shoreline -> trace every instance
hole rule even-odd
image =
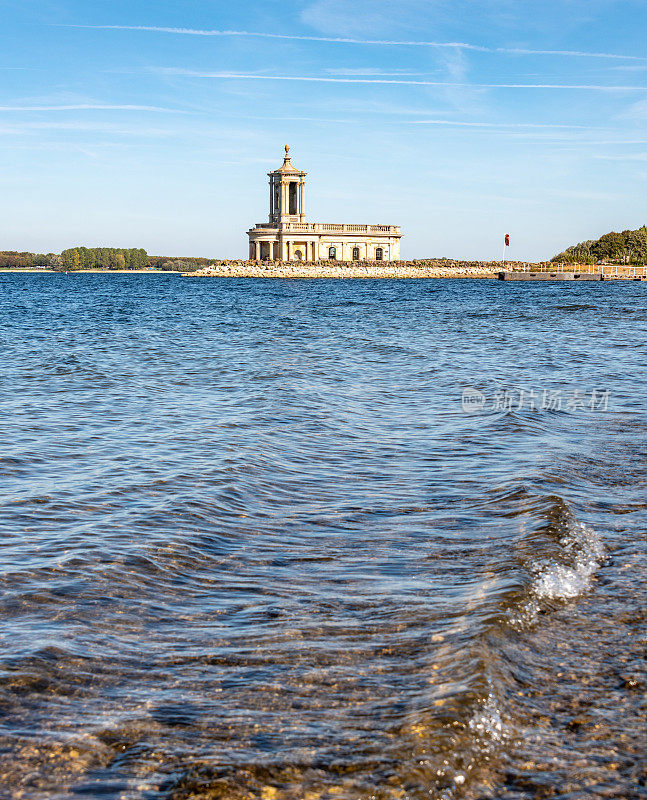
[[[408,261],[386,262],[346,262],[325,260],[316,262],[236,261],[220,261],[198,270],[180,273],[182,277],[312,279],[498,279],[504,271],[515,280],[534,276],[548,279],[548,273],[565,280],[567,274],[580,273],[584,280],[592,279],[589,266],[546,262],[521,262],[505,261],[505,268],[500,261],[466,261],[443,259],[423,259]],[[600,280],[639,279],[646,269],[630,266],[614,266],[606,265],[593,273],[600,275]]]
[[[155,275],[175,275],[184,277],[298,279],[461,279],[498,279],[502,271],[501,261],[464,261],[444,259],[423,259],[409,261],[387,262],[343,262],[339,261],[291,262],[220,260],[198,270],[181,272],[177,270],[147,269],[132,270],[90,269],[64,271],[59,269],[28,267],[0,267],[0,273],[77,275],[84,274]],[[583,278],[591,278],[589,265],[555,264],[548,262],[505,262],[505,272],[510,274],[512,280],[524,280],[522,276],[542,278],[542,273],[562,273],[581,272]],[[627,265],[603,265],[599,270],[595,268],[594,273],[602,275],[600,280],[647,279],[647,268]]]
[[[471,262],[436,260],[383,262],[332,262],[328,261],[306,262],[223,261],[193,272],[182,272],[181,277],[232,277],[255,278],[312,279],[407,279],[434,278],[462,278],[495,279],[501,268],[500,262]],[[512,268],[521,270],[530,266],[527,262],[512,265]]]
[[[181,274],[176,270],[155,270],[151,269],[135,270],[89,269],[69,270],[57,270],[46,268],[36,268],[32,267],[16,268],[11,268],[5,267],[0,269],[0,273],[22,273],[63,274]]]

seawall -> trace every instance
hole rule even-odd
[[[310,279],[314,278],[393,279],[446,278],[496,278],[501,268],[500,262],[466,262],[442,260],[384,262],[341,262],[337,261],[295,262],[220,261],[198,271],[181,273],[185,277],[230,277]],[[515,264],[507,264],[508,268],[521,270],[531,265],[519,262]]]

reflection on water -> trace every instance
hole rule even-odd
[[[259,798],[263,800],[583,797],[642,797],[641,748],[644,726],[644,588],[637,577],[645,566],[645,379],[639,346],[647,318],[647,286],[635,283],[517,285],[485,281],[258,281],[181,279],[177,276],[3,275],[2,282],[2,361],[0,466],[4,487],[0,532],[0,783],[11,798]],[[503,388],[576,386],[610,390],[608,412],[460,410],[462,390],[473,386],[489,396]]]

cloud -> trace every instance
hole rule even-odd
[[[599,52],[595,52],[571,50],[529,49],[523,48],[493,48],[490,52],[525,55],[561,56],[565,57],[588,58],[615,59],[621,59],[643,61],[647,60],[647,58],[637,56]]]
[[[493,128],[497,128],[504,129],[508,128],[533,129],[572,129],[591,130],[591,126],[577,125],[551,124],[515,123],[505,123],[470,121],[466,121],[439,119],[433,119],[429,120],[417,120],[409,121],[408,124],[419,125],[457,126],[462,127]]]
[[[120,105],[102,104],[69,104],[67,105],[14,106],[0,106],[0,112],[48,112],[65,111],[88,110],[102,110],[135,111],[161,112],[172,113],[186,113],[179,110],[161,107],[142,105],[134,105],[124,104]]]
[[[483,91],[476,86],[471,84],[468,79],[468,64],[464,51],[455,49],[442,51],[439,59],[444,66],[446,85],[443,89],[445,98],[449,105],[459,113],[474,116],[482,112],[483,98]]]
[[[632,104],[628,110],[623,116],[630,119],[642,121],[647,119],[647,100],[642,100]]]
[[[359,77],[364,76],[389,77],[408,77],[428,75],[430,73],[412,72],[401,70],[384,71],[378,68],[367,68],[328,68],[324,71],[332,75],[349,76],[355,76]]]
[[[379,85],[400,85],[442,87],[454,87],[490,89],[535,89],[558,90],[580,90],[618,92],[647,92],[647,87],[643,86],[579,84],[536,84],[492,83],[478,83],[443,81],[409,80],[373,78],[305,76],[285,76],[219,71],[211,72],[180,68],[153,68],[153,71],[163,74],[197,78],[252,80],[290,81],[301,82],[336,83]]]
[[[41,133],[63,131],[69,133],[80,133],[105,134],[113,136],[152,137],[167,137],[176,135],[176,131],[165,128],[155,128],[138,124],[129,127],[122,124],[116,124],[88,121],[87,116],[84,120],[75,119],[63,121],[59,118],[54,117],[54,122],[51,117],[46,121],[27,121],[23,118],[0,126],[0,135],[18,135],[22,136]]]
[[[643,162],[647,161],[647,153],[638,153],[634,154],[614,155],[595,155],[594,158],[599,160],[618,161],[638,161]]]
[[[125,30],[199,36],[224,37],[248,37],[347,44],[401,47],[453,48],[481,52],[520,55],[560,56],[567,57],[613,59],[647,61],[647,57],[611,53],[570,50],[553,50],[492,47],[462,42],[450,42],[407,40],[367,39],[348,37],[332,37],[248,31],[196,29],[175,27],[111,25],[62,25],[62,27],[109,30]]]

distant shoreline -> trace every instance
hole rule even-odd
[[[181,274],[176,270],[167,270],[149,269],[137,270],[91,269],[68,270],[30,267],[22,268],[0,268],[0,273],[32,273],[55,274],[131,274]]]

